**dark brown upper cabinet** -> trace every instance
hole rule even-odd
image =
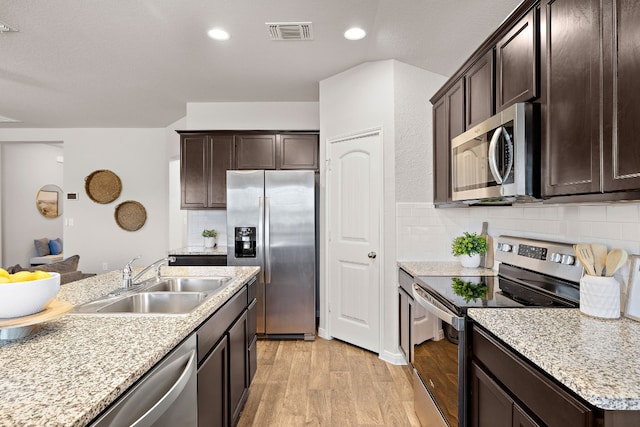
[[[278,157],[279,169],[318,169],[319,140],[318,135],[292,134],[281,134],[279,137],[279,153]]]
[[[640,92],[640,40],[637,35],[640,27],[640,10],[637,0],[619,0],[612,2],[605,2],[603,13],[603,45],[611,50],[605,50],[603,60],[604,105],[603,166],[603,192],[640,189],[640,144],[637,139],[640,134],[640,103],[638,99]]]
[[[181,209],[226,208],[226,170],[233,168],[233,135],[181,134]]]
[[[490,117],[494,114],[494,53],[492,48],[475,63],[471,67],[465,74],[464,79],[465,84],[466,126],[466,130]]]
[[[227,170],[300,169],[318,170],[319,137],[316,131],[288,131],[284,133],[255,131],[178,131],[181,137],[181,209],[226,209],[226,174]]]
[[[542,149],[544,197],[600,192],[600,145],[601,121],[598,113],[601,102],[599,87],[600,65],[600,17],[598,0],[544,0],[541,5],[541,41],[544,48],[543,65],[543,83],[544,87],[542,125],[543,144]]]
[[[266,134],[262,135],[256,134],[248,135],[235,135],[236,162],[236,168],[239,170],[263,170],[276,169],[276,134]]]
[[[501,111],[505,108],[517,102],[526,102],[538,97],[538,72],[539,68],[538,59],[538,9],[532,9],[503,37],[496,44],[496,111]]]
[[[460,79],[433,105],[433,125],[434,155],[433,159],[434,193],[434,203],[441,204],[451,202],[450,167],[450,139],[464,132],[465,128],[465,116],[464,79]]]

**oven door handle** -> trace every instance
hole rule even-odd
[[[453,327],[457,331],[464,331],[464,318],[460,317],[453,313],[439,306],[440,304],[430,296],[415,282],[413,285],[413,295],[415,300],[428,311],[440,319]]]

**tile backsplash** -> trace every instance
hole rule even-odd
[[[640,254],[640,202],[579,205],[551,205],[533,204],[497,207],[437,208],[427,203],[396,203],[397,227],[397,256],[399,260],[453,260],[450,250],[451,239],[465,231],[481,232],[482,222],[487,221],[489,225],[488,232],[491,236],[506,235],[514,235],[545,240],[563,241],[571,243],[584,242],[597,242],[605,244],[610,248],[617,247],[624,249],[631,254]]]
[[[204,239],[201,234],[204,229],[214,229],[218,232],[217,239],[218,246],[226,246],[226,210],[189,210],[187,214],[187,234],[187,242],[188,246],[204,246]]]

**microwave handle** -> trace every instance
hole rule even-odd
[[[504,127],[502,125],[494,131],[489,147],[489,165],[491,173],[497,184],[502,184],[503,182],[509,175],[513,166],[514,155],[513,151],[513,143],[508,133]],[[496,150],[498,141],[501,135],[506,139],[506,153],[508,156],[508,162],[505,174],[501,177],[497,164],[497,154]]]

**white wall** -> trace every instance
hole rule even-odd
[[[143,257],[135,264],[143,265],[165,256],[168,249],[168,167],[167,150],[168,131],[164,129],[1,129],[0,142],[59,141],[64,142],[64,179],[61,186],[64,192],[78,192],[79,201],[65,201],[64,221],[73,221],[73,225],[64,225],[64,256],[80,254],[80,268],[86,272],[101,273],[104,262],[109,270],[121,269],[128,260],[138,255]],[[109,169],[120,177],[123,186],[120,198],[109,204],[97,204],[88,198],[84,189],[84,178],[96,169]],[[131,232],[120,229],[114,220],[114,208],[125,200],[136,200],[143,204],[147,212],[147,222],[139,231]]]
[[[318,102],[312,102],[203,102],[201,103],[187,103],[187,119],[186,124],[188,130],[315,130],[319,128]]]
[[[2,148],[2,180],[4,184],[2,190],[2,227],[3,231],[2,242],[2,266],[6,267],[18,264],[29,267],[29,258],[36,255],[33,240],[43,238],[54,239],[63,237],[63,220],[61,216],[57,218],[44,218],[37,209],[35,201],[37,193],[42,186],[50,184],[63,188],[63,163],[58,163],[57,158],[63,156],[63,148],[61,144],[28,143],[3,143]],[[64,210],[64,200],[59,200],[59,208]]]
[[[413,158],[428,154],[430,143],[431,114],[428,100],[446,79],[441,76],[392,60],[362,64],[320,82],[321,180],[321,226],[323,230],[326,219],[324,210],[325,200],[324,164],[326,157],[326,141],[373,128],[382,128],[384,184],[383,195],[384,225],[383,248],[379,249],[383,282],[383,292],[381,326],[381,344],[380,357],[391,362],[399,362],[403,359],[398,350],[397,323],[396,208],[397,196],[409,200],[426,200],[419,188],[427,186],[429,170],[424,171],[424,163]],[[325,336],[330,335],[326,318],[325,247],[322,233],[320,296],[320,330]],[[407,184],[415,187],[411,189],[406,189]]]

